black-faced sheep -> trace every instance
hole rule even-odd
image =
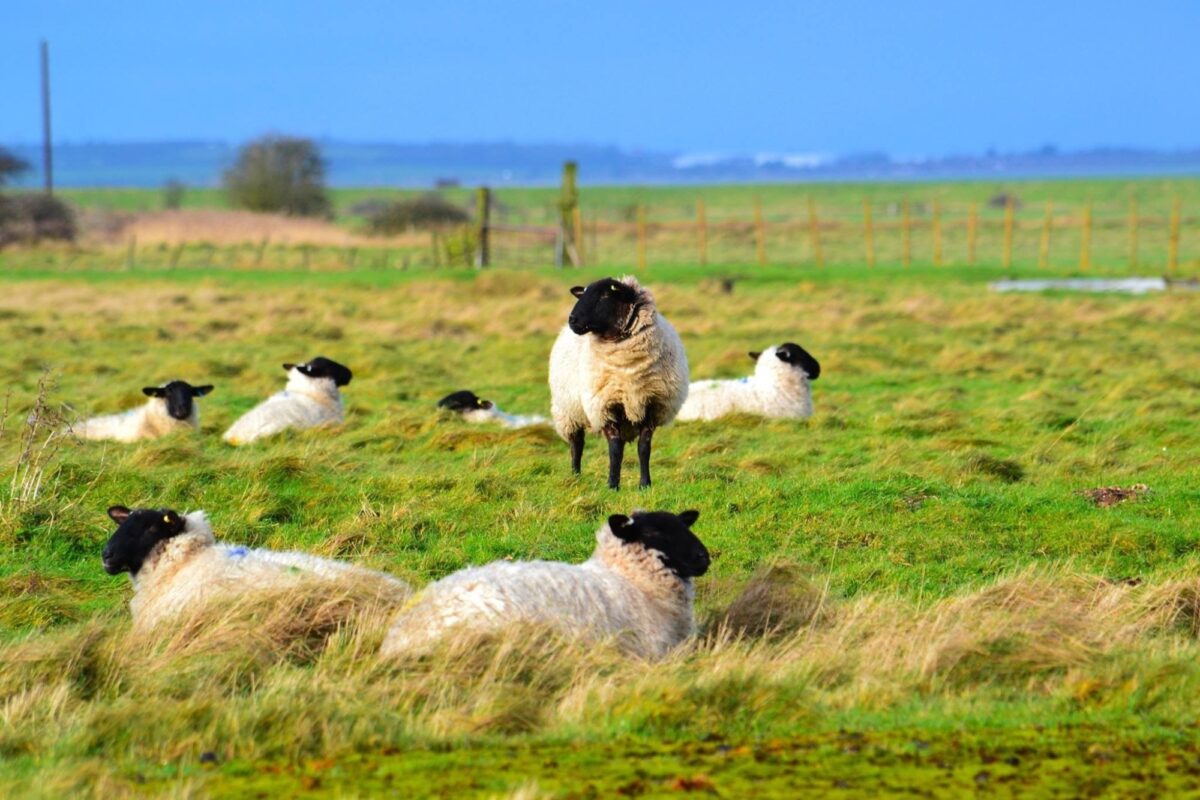
[[[171,509],[133,509],[113,505],[107,513],[118,526],[103,550],[102,560],[105,571],[111,575],[129,572],[136,592],[129,603],[135,628],[146,629],[204,602],[295,585],[301,578],[337,579],[350,576],[376,581],[381,592],[391,595],[408,594],[408,586],[393,577],[340,562],[296,552],[282,552],[216,543],[209,521],[201,510],[183,516]]]
[[[288,381],[284,390],[273,395],[239,418],[226,432],[223,437],[229,444],[240,445],[290,429],[304,429],[341,422],[344,417],[343,402],[339,387],[349,384],[353,375],[347,367],[324,357],[317,357],[306,363],[282,365],[288,373]]]
[[[589,431],[605,436],[609,447],[609,487],[618,489],[625,443],[637,440],[641,487],[651,485],[649,464],[653,431],[673,420],[686,399],[688,386],[688,364],[683,345],[671,324],[657,311],[653,297],[631,275],[618,280],[607,278],[571,290],[577,301],[551,352],[549,372],[552,417],[556,431],[571,445],[572,470],[579,474],[585,435]]]
[[[473,423],[497,423],[508,428],[521,428],[548,424],[549,420],[541,415],[516,415],[505,412],[489,400],[482,400],[473,392],[466,389],[449,394],[437,403],[439,408],[456,413],[465,421]]]
[[[756,363],[754,374],[741,379],[696,381],[690,385],[687,400],[678,414],[677,420],[714,420],[731,413],[753,414],[771,418],[806,418],[812,415],[811,382],[820,376],[820,363],[798,344],[788,343],[770,347],[760,353],[750,352],[750,356]]]
[[[452,630],[491,631],[516,623],[549,624],[568,634],[596,638],[617,637],[626,650],[645,657],[660,657],[695,633],[693,579],[706,573],[710,563],[709,551],[690,529],[699,515],[695,510],[681,513],[635,511],[632,516],[614,515],[596,532],[597,546],[591,558],[582,564],[540,561],[522,562],[501,561],[456,572],[424,588],[395,618],[380,650],[384,656],[423,652]]]
[[[199,426],[198,408],[194,400],[212,391],[213,385],[193,386],[184,381],[174,380],[161,386],[143,388],[142,392],[151,399],[141,406],[123,413],[96,417],[71,425],[69,431],[83,440],[109,440],[127,443],[158,438],[179,430],[187,429],[194,430]]]

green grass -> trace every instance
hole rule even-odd
[[[1165,215],[1174,197],[1193,209],[1200,200],[1200,179],[1183,177],[1142,178],[888,182],[787,183],[666,186],[584,186],[579,202],[586,213],[615,218],[630,215],[630,208],[641,202],[656,210],[660,219],[691,219],[697,198],[704,198],[709,214],[750,216],[754,199],[758,197],[766,214],[790,212],[802,217],[806,212],[806,199],[811,196],[818,204],[858,209],[865,197],[875,203],[899,202],[904,197],[923,204],[938,200],[948,204],[980,203],[981,212],[999,217],[1003,210],[985,207],[988,200],[1001,193],[1012,193],[1022,204],[1021,213],[1029,219],[1040,219],[1045,200],[1074,206],[1090,202],[1125,211],[1129,196],[1137,198],[1141,213]],[[162,190],[154,188],[62,188],[58,193],[81,207],[137,211],[161,209]],[[508,208],[549,217],[560,195],[557,187],[502,187],[493,189],[495,201]],[[331,189],[336,213],[347,216],[354,205],[367,199],[412,197],[429,190],[380,187],[344,188]],[[224,192],[216,188],[188,188],[184,197],[184,208],[228,208]],[[465,204],[473,197],[473,187],[441,190],[448,198]]]
[[[642,790],[649,796],[708,781],[724,795],[921,790],[952,796],[987,785],[1000,791],[1194,791],[1199,647],[1188,625],[1093,637],[1091,611],[1015,632],[964,650],[949,668],[875,671],[860,637],[840,640],[820,626],[795,641],[684,653],[660,669],[629,664],[612,655],[551,650],[501,682],[485,668],[377,667],[365,654],[378,630],[302,660],[243,653],[154,661],[153,675],[136,675],[142,652],[124,640],[128,580],[104,575],[97,556],[111,529],[103,509],[114,503],[208,510],[220,537],[250,545],[309,550],[388,570],[418,585],[469,564],[504,558],[585,559],[600,519],[635,507],[702,510],[696,529],[716,557],[699,586],[701,616],[715,619],[763,564],[795,563],[843,621],[864,608],[895,627],[911,617],[935,628],[960,602],[989,609],[995,581],[1040,575],[1056,586],[1077,574],[1142,581],[1129,602],[1199,576],[1200,440],[1195,420],[1200,294],[1151,296],[991,295],[989,268],[650,267],[640,275],[685,339],[694,378],[745,375],[748,351],[790,339],[822,361],[812,420],[799,423],[750,420],[672,426],[657,436],[652,489],[605,490],[603,446],[589,441],[581,479],[569,475],[567,447],[546,430],[498,431],[438,418],[433,405],[445,393],[467,387],[517,413],[547,408],[546,356],[571,303],[566,288],[610,270],[391,271],[199,270],[54,268],[38,252],[0,253],[0,373],[11,407],[0,449],[0,753],[0,786],[22,794],[204,792],[424,793],[441,784],[449,794],[485,796],[526,787],[530,796]],[[140,387],[176,376],[217,386],[201,403],[202,434],[134,446],[71,443],[52,460],[41,497],[23,506],[7,499],[21,431],[43,367],[52,370],[52,401],[69,401],[80,414],[107,413],[141,402]],[[323,353],[353,367],[346,425],[233,450],[218,438],[235,417],[282,384],[280,364]],[[1079,494],[1091,486],[1148,484],[1142,499],[1101,510]],[[1011,613],[1033,626],[1076,595],[1055,591]],[[583,705],[571,689],[591,657],[603,678]],[[218,766],[198,763],[206,749],[219,753]],[[990,631],[1007,617],[978,614]]]

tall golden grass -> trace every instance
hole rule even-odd
[[[918,699],[949,704],[1020,693],[1070,704],[1135,704],[1148,709],[1177,699],[1197,681],[1200,575],[1175,575],[1136,585],[1067,572],[1025,571],[971,591],[926,604],[879,594],[841,601],[785,565],[760,572],[727,607],[707,613],[703,635],[655,666],[622,656],[612,643],[593,644],[527,625],[498,635],[464,635],[449,639],[431,655],[388,662],[375,655],[396,603],[364,586],[301,588],[204,609],[153,635],[133,633],[120,613],[0,647],[0,754],[48,757],[55,752],[132,753],[145,760],[194,760],[208,750],[221,757],[288,759],[343,753],[408,739],[446,739],[514,733],[574,734],[612,727],[718,729],[737,716],[751,726],[759,713],[800,723],[820,709],[894,709]]]

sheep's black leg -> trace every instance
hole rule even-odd
[[[571,433],[569,441],[571,450],[571,458],[572,470],[574,474],[580,474],[581,470],[581,462],[585,439],[585,430],[580,429]]]
[[[610,429],[606,428],[604,432],[608,440],[609,452],[609,477],[608,486],[612,489],[619,489],[620,479],[625,443],[621,436],[619,429]]]
[[[651,444],[654,431],[654,427],[646,426],[640,431],[638,439],[637,448],[640,470],[640,488],[645,488],[651,486],[650,466]]]

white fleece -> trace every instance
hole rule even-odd
[[[240,445],[290,429],[304,429],[341,422],[345,416],[342,397],[334,380],[330,378],[311,378],[294,367],[288,371],[288,381],[284,390],[273,395],[243,415],[227,430],[223,437],[229,444]]]
[[[515,429],[549,424],[549,419],[540,415],[516,415],[505,412],[493,403],[492,408],[484,409],[472,409],[460,413],[465,421],[478,424],[493,423],[499,423],[505,427]]]
[[[691,383],[686,401],[676,418],[681,421],[696,420],[714,420],[726,415],[736,413],[752,414],[772,418],[809,418],[813,412],[810,379],[801,367],[781,361],[775,354],[776,345],[763,350],[757,359],[754,374],[749,377],[731,380],[708,380]]]
[[[691,579],[683,579],[663,566],[658,556],[639,543],[627,543],[614,536],[606,523],[596,532],[597,547],[590,560],[578,565],[543,561],[515,562],[502,561],[458,571],[424,588],[395,617],[380,650],[383,656],[424,652],[451,629],[496,630],[515,622],[548,623],[569,634],[599,639],[615,636],[628,651],[646,657],[660,657],[696,632],[693,611],[694,588]]]
[[[128,443],[159,438],[175,431],[187,429],[195,430],[199,427],[197,402],[193,402],[191,415],[185,420],[176,419],[168,414],[166,398],[151,397],[141,406],[122,413],[96,417],[69,426],[68,430],[80,438],[90,440],[108,440]]]
[[[610,419],[609,411],[620,404],[631,426],[622,433],[630,441],[635,429],[645,423],[657,428],[673,421],[687,396],[689,376],[687,358],[682,342],[673,327],[656,309],[652,296],[630,275],[620,281],[640,292],[642,305],[628,338],[615,342],[606,342],[591,334],[580,336],[565,325],[552,348],[549,370],[552,417],[557,434],[569,441],[571,434],[581,429],[599,434]]]
[[[132,577],[135,593],[129,604],[135,628],[144,629],[150,628],[188,608],[219,598],[227,598],[259,590],[286,588],[306,577],[335,580],[350,575],[378,579],[382,591],[406,594],[409,590],[406,584],[391,576],[345,563],[298,552],[284,552],[217,543],[203,510],[184,515],[185,531],[158,544],[147,557],[137,575]]]

